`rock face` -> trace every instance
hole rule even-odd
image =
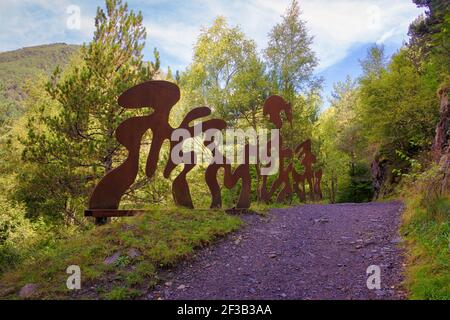
[[[440,120],[436,128],[436,133],[432,148],[435,162],[439,163],[442,155],[444,151],[448,146],[449,133],[450,111],[448,100],[448,87],[444,87],[439,90],[440,104]]]
[[[442,173],[441,188],[440,192],[443,194],[450,189],[450,149],[449,140],[450,136],[449,132],[450,126],[450,111],[448,99],[448,95],[449,87],[443,87],[438,92],[440,99],[440,118],[439,122],[436,127],[436,133],[432,148],[433,155],[434,161],[438,164],[440,169],[440,173]]]
[[[444,154],[441,158],[440,161],[440,165],[441,171],[443,175],[441,186],[441,192],[443,195],[446,191],[450,190],[450,146],[449,146]]]
[[[19,293],[19,297],[25,299],[30,298],[35,295],[36,291],[37,293],[37,288],[38,288],[36,284],[28,283],[30,284],[27,284],[23,287],[22,288]]]
[[[380,155],[377,155],[371,165],[372,187],[373,185],[374,194],[374,198],[375,200],[379,198],[379,197],[383,195],[383,188],[384,184],[388,179],[388,164],[386,159],[381,159]]]

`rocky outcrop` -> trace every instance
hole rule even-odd
[[[445,194],[450,191],[450,146],[448,146],[446,150],[440,159],[439,166],[440,170],[442,173],[441,190],[441,194]]]
[[[443,86],[438,93],[440,100],[440,117],[439,122],[436,127],[436,134],[433,143],[432,149],[434,161],[439,165],[439,169],[442,174],[441,188],[440,192],[443,194],[449,191],[450,187],[449,185],[450,179],[450,148],[449,141],[450,135],[449,131],[450,123],[450,111],[448,99],[448,93],[449,89],[447,86]]]
[[[384,171],[382,167],[378,157],[376,158],[375,158],[371,164],[371,170],[372,182],[374,193],[374,199],[378,199],[383,182]]]
[[[390,189],[386,188],[386,183],[391,181],[392,177],[390,173],[390,166],[388,160],[384,158],[379,155],[377,155],[371,164],[371,169],[372,185],[374,194],[373,198],[376,200],[388,193],[389,193]]]
[[[449,88],[445,86],[438,91],[440,102],[440,119],[437,125],[436,130],[436,134],[434,139],[432,148],[434,161],[438,164],[440,162],[445,150],[448,148],[449,134],[450,110],[448,100],[448,94]]]

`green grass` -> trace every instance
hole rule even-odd
[[[121,300],[132,299],[138,297],[142,293],[138,290],[132,289],[125,287],[115,287],[109,292],[103,295],[103,299],[104,298],[108,300]]]
[[[407,241],[406,247],[407,257],[406,277],[405,284],[409,292],[409,298],[416,300],[450,300],[450,196],[445,196],[432,200],[426,199],[425,202],[421,194],[411,198],[407,202],[407,207],[403,220],[402,233]]]
[[[220,210],[196,210],[174,209],[153,211],[130,218],[122,218],[115,222],[60,241],[49,249],[36,252],[32,259],[23,263],[14,270],[3,275],[0,281],[0,298],[17,299],[20,288],[27,283],[37,284],[39,289],[33,298],[40,299],[90,298],[110,299],[129,299],[137,297],[160,281],[160,270],[175,265],[181,260],[191,256],[195,248],[209,244],[217,238],[237,229],[242,221],[237,217],[229,215]],[[82,287],[79,292],[69,291],[66,287],[67,274],[65,269],[70,265],[80,265]],[[104,265],[104,259],[120,251],[120,256],[112,265]],[[127,253],[131,249],[137,250],[141,255],[133,258]]]
[[[270,210],[273,209],[279,209],[292,207],[294,205],[298,205],[296,204],[278,203],[274,203],[266,204],[262,202],[253,202],[250,207],[250,211],[256,212],[261,215],[267,215]]]

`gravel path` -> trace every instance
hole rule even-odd
[[[166,282],[147,294],[148,299],[325,299],[400,299],[404,297],[400,284],[402,280],[402,254],[399,248],[400,239],[397,232],[402,204],[398,202],[383,203],[323,205],[306,205],[285,209],[274,209],[265,217],[254,215],[243,216],[246,226],[211,247],[200,250],[194,258],[166,274]],[[381,290],[368,290],[366,283],[367,276],[366,270],[371,265],[378,265],[381,269]]]

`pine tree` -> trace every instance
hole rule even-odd
[[[123,91],[140,82],[151,79],[159,66],[158,58],[155,63],[144,63],[142,54],[146,32],[142,22],[143,18],[141,13],[135,13],[119,0],[106,0],[106,11],[98,7],[95,22],[96,28],[92,42],[82,47],[79,59],[74,60],[68,72],[64,74],[57,68],[46,87],[46,93],[50,98],[54,106],[52,111],[42,104],[40,116],[30,118],[28,137],[22,141],[24,145],[23,159],[34,169],[23,174],[17,196],[27,204],[29,214],[33,216],[40,215],[77,222],[77,215],[84,209],[87,198],[96,181],[113,167],[113,162],[123,160],[123,151],[114,136],[115,129],[123,120],[131,116],[134,112],[126,111],[117,104],[117,98]]]

